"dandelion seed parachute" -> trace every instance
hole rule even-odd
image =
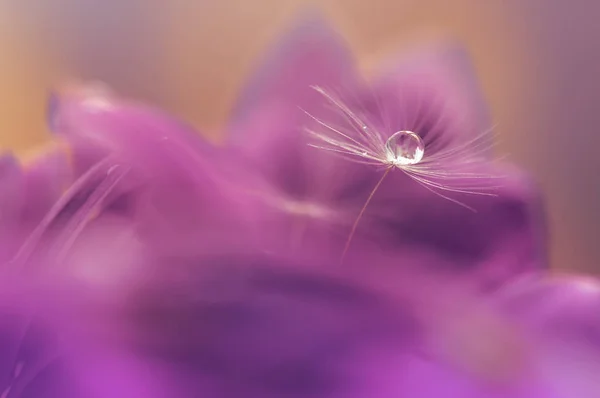
[[[417,88],[411,96],[397,98],[394,102],[398,113],[408,112],[403,118],[396,120],[387,117],[387,111],[380,104],[370,115],[361,115],[343,100],[319,87],[314,87],[340,114],[340,119],[346,119],[345,125],[339,120],[334,126],[311,115],[317,125],[316,129],[308,129],[309,134],[318,140],[311,146],[342,155],[360,163],[400,170],[424,188],[444,198],[469,208],[469,206],[443,194],[449,192],[494,196],[493,189],[500,187],[489,184],[501,176],[482,174],[475,171],[482,165],[490,160],[480,155],[489,149],[490,143],[485,134],[463,142],[453,143],[445,137],[444,121],[446,109],[444,105],[437,105],[419,97],[430,95],[422,88]],[[418,109],[415,114],[408,113],[410,103],[424,101],[423,109]],[[371,101],[379,105],[382,101],[376,98]],[[410,86],[407,90],[399,89],[400,93],[409,92]],[[448,140],[447,144],[439,144],[442,139]],[[433,128],[425,123],[433,123]],[[361,103],[354,106],[360,109]]]
[[[317,119],[309,128],[314,138],[312,144],[368,166],[380,168],[380,174],[391,164],[405,173],[405,177],[391,174],[385,179],[396,178],[396,189],[389,180],[377,188],[397,196],[398,213],[410,214],[413,204],[433,193],[443,198],[481,213],[495,206],[515,209],[522,207],[521,215],[516,212],[508,219],[531,218],[523,222],[532,226],[538,225],[537,213],[531,211],[530,205],[537,202],[535,191],[526,192],[531,184],[516,172],[501,165],[493,165],[490,158],[491,136],[482,121],[486,119],[476,85],[470,77],[465,55],[459,48],[442,45],[423,55],[412,57],[410,62],[400,62],[375,78],[372,88],[358,93],[341,95],[317,88],[341,116],[331,121]],[[415,131],[424,142],[424,155],[421,161],[414,165],[395,164],[385,147],[387,141],[396,131]],[[426,222],[427,214],[413,217],[413,224],[406,223],[405,232],[412,243],[411,231],[422,237],[423,227],[448,225],[442,218],[435,224]],[[435,203],[434,208],[451,208],[428,198],[425,203]],[[366,210],[367,217],[378,213],[381,209]],[[369,206],[377,206],[377,194],[373,199]],[[456,233],[465,227],[453,225]],[[479,218],[486,222],[486,216],[479,214]],[[374,230],[372,223],[364,228]],[[463,82],[462,86],[453,83],[456,81]],[[524,200],[518,196],[527,195]],[[395,219],[388,214],[388,220]],[[371,189],[377,185],[373,181]],[[477,238],[472,243],[477,246]]]

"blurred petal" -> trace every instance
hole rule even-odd
[[[20,217],[22,206],[22,201],[24,197],[23,174],[16,158],[9,154],[0,157],[0,261],[4,262],[9,259],[18,244],[20,233]]]
[[[357,79],[354,62],[341,38],[318,16],[310,14],[299,18],[295,26],[280,39],[264,57],[262,64],[250,79],[245,89],[241,92],[239,101],[232,114],[228,131],[230,147],[238,152],[263,174],[267,181],[278,188],[286,200],[291,195],[296,199],[305,195],[319,175],[311,172],[316,168],[327,169],[331,159],[308,147],[307,137],[304,128],[309,119],[305,112],[319,115],[326,111],[321,97],[311,86],[355,87]],[[330,178],[326,184],[332,184]]]
[[[544,335],[571,344],[582,344],[588,349],[592,348],[600,353],[600,314],[598,310],[600,303],[600,281],[594,277],[571,275],[554,276],[534,275],[522,277],[507,285],[497,294],[502,307],[512,315]]]
[[[208,143],[204,142],[193,129],[156,109],[121,99],[104,86],[99,84],[68,86],[52,95],[49,105],[50,126],[55,133],[75,144],[87,144],[91,152],[95,151],[100,152],[99,156],[107,152],[118,152],[139,161],[149,161],[159,151],[161,144],[164,150],[160,159],[172,155],[177,148],[180,152],[184,144],[191,145],[188,154],[199,148],[209,148]]]
[[[23,165],[11,155],[5,155],[0,161],[0,189],[2,193],[2,202],[0,206],[0,229],[2,236],[2,245],[0,257],[3,261],[10,260],[21,245],[23,240],[35,229],[49,210],[60,197],[71,180],[71,170],[66,152],[60,148],[52,147],[33,161]]]
[[[44,293],[40,290],[34,291],[13,278],[9,288],[3,279],[0,313],[0,348],[3,354],[0,358],[0,393],[1,397],[54,398],[84,398],[141,397],[164,398],[170,397],[164,390],[167,386],[161,379],[159,369],[150,362],[139,361],[126,347],[116,347],[98,333],[92,336],[88,331],[99,326],[107,330],[115,325],[100,325],[96,320],[104,314],[97,310],[101,307],[90,305],[90,297],[85,289],[71,289],[64,285],[48,284]]]
[[[598,307],[600,303],[600,283],[597,278],[592,277],[569,275],[558,276],[530,275],[519,279],[503,288],[495,298],[501,309],[511,316],[529,332],[532,341],[537,345],[538,357],[537,366],[547,385],[560,396],[589,398],[596,397],[600,385],[597,375],[600,368],[600,317],[598,313]]]
[[[491,288],[521,273],[545,267],[547,263],[542,209],[539,193],[530,179],[517,170],[507,165],[488,165],[481,165],[479,171],[490,170],[490,175],[502,175],[501,179],[495,181],[501,186],[493,191],[495,196],[452,193],[452,198],[473,209],[468,209],[419,186],[401,173],[390,173],[387,181],[376,194],[365,214],[361,230],[357,234],[357,238],[403,257],[420,250],[435,256],[435,261],[428,260],[439,271],[443,270],[480,280],[484,287]],[[419,261],[418,256],[414,256],[412,261]],[[421,265],[429,268],[426,262]]]
[[[343,41],[318,14],[308,13],[298,18],[291,29],[283,35],[273,47],[268,51],[259,67],[248,80],[240,95],[231,117],[233,125],[244,124],[251,112],[271,106],[282,106],[286,110],[302,108],[311,109],[317,94],[309,88],[314,85],[343,85],[355,82],[354,62]]]
[[[54,145],[46,149],[43,153],[38,155],[33,159],[24,165],[25,193],[27,199],[24,205],[24,216],[29,220],[39,221],[64,192],[72,181],[73,175],[70,158],[70,154],[66,145]]]
[[[112,214],[132,221],[137,236],[154,255],[175,256],[187,251],[212,251],[233,250],[246,244],[244,210],[250,203],[241,201],[242,190],[236,185],[236,181],[241,181],[245,171],[225,157],[223,151],[207,143],[192,129],[157,110],[120,99],[110,93],[93,87],[68,91],[54,98],[52,121],[55,131],[73,144],[74,157],[81,156],[81,171],[88,167],[71,190],[74,197],[80,190],[85,199],[65,228],[61,244],[66,252],[83,231],[99,214]]]
[[[307,271],[316,268],[301,263],[297,269],[269,258],[235,257],[195,262],[205,272],[149,287],[128,304],[122,319],[133,326],[129,335],[134,347],[143,355],[162,359],[163,363],[176,368],[190,390],[190,396],[201,396],[201,392],[211,385],[215,387],[215,396],[234,396],[239,397],[328,396],[350,391],[357,382],[344,371],[355,361],[360,364],[356,354],[364,347],[376,346],[403,347],[415,337],[414,320],[409,311],[380,299],[376,292],[370,292],[344,281]]]
[[[0,299],[0,350],[2,354],[0,358],[0,396],[5,397],[46,397],[50,398],[69,397],[79,397],[75,392],[75,383],[63,366],[63,347],[57,332],[50,325],[48,315],[42,312],[38,313],[34,305],[36,301],[28,288],[12,279],[10,285],[3,277],[2,282],[2,293]]]

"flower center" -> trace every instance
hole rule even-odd
[[[390,136],[385,145],[386,159],[389,163],[395,166],[403,166],[416,164],[420,162],[424,155],[424,144],[419,135],[411,131],[399,131]]]

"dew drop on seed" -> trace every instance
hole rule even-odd
[[[387,160],[392,164],[396,166],[403,166],[416,164],[420,162],[424,155],[424,144],[419,135],[411,131],[399,131],[390,136],[385,145],[386,155]]]

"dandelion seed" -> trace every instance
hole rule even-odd
[[[450,196],[451,193],[496,196],[493,192],[499,186],[493,186],[488,183],[501,177],[473,171],[474,165],[485,160],[485,155],[494,144],[490,136],[491,129],[469,140],[450,144],[440,149],[433,145],[430,153],[428,149],[428,142],[418,130],[413,131],[408,129],[385,131],[354,111],[339,98],[320,87],[314,89],[321,94],[346,123],[346,127],[340,127],[324,121],[306,112],[309,117],[316,123],[316,128],[306,130],[310,135],[316,139],[316,143],[309,143],[310,146],[341,156],[354,162],[376,166],[380,165],[385,166],[384,173],[368,196],[352,226],[341,257],[342,262],[347,252],[358,225],[374,195],[392,169],[398,169],[424,188],[440,197],[473,211],[472,207]],[[438,137],[430,135],[429,140],[432,144]],[[380,125],[389,126],[387,119]],[[436,126],[441,121],[436,119]]]

